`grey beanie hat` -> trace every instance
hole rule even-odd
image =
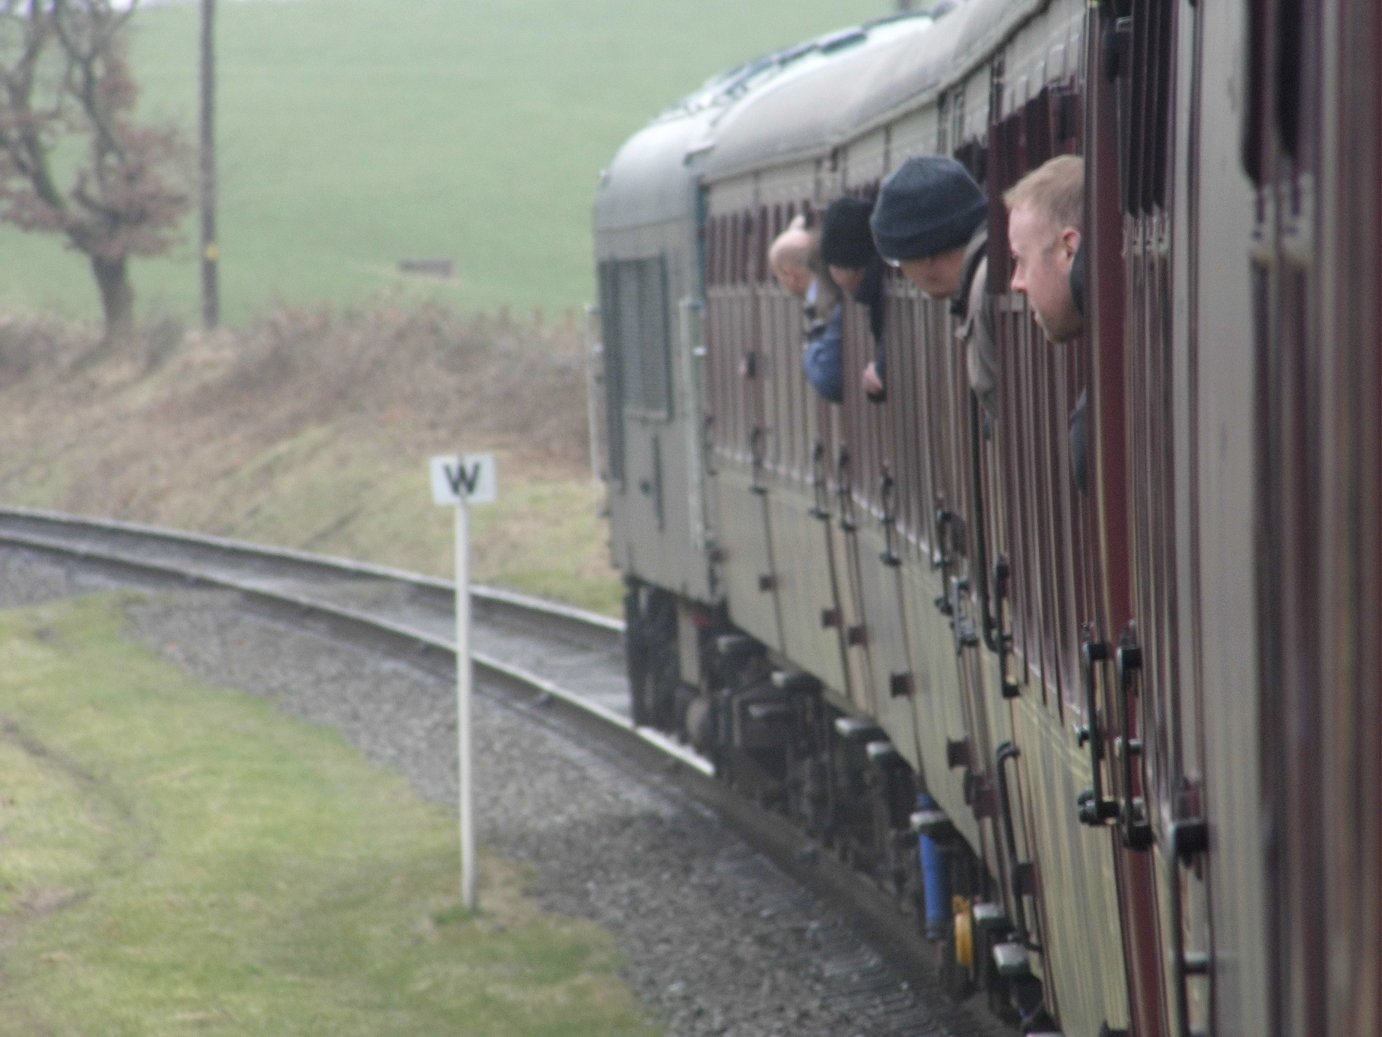
[[[930,257],[966,244],[987,215],[987,202],[982,191],[964,166],[955,159],[945,156],[929,155],[910,157],[883,182],[870,222],[874,238],[881,256],[889,260],[898,261]]]

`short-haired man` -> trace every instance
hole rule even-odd
[[[1009,210],[1009,243],[1013,263],[1011,289],[1025,294],[1035,319],[1050,342],[1061,343],[1080,337],[1085,320],[1071,292],[1071,275],[1083,236],[1084,162],[1079,156],[1063,155],[1050,160],[1028,174],[1003,195]]]
[[[934,298],[951,300],[951,311],[960,321],[956,337],[966,346],[970,384],[987,413],[996,414],[998,371],[992,304],[985,299],[987,222],[987,202],[983,192],[963,164],[947,156],[930,155],[910,157],[884,180],[870,222],[879,253],[924,293]]]
[[[884,264],[875,247],[869,223],[873,204],[861,198],[845,196],[832,201],[824,213],[821,226],[820,256],[830,278],[843,294],[868,308],[870,333],[873,340],[873,358],[862,371],[862,383],[866,395],[872,402],[881,402],[885,399],[886,360],[883,337],[884,317],[883,283]]]
[[[771,243],[768,255],[770,270],[783,289],[800,298],[805,297],[815,276],[813,268],[818,247],[816,235],[806,227],[804,217],[798,216]]]
[[[1084,196],[1084,160],[1078,156],[1064,155],[1051,159],[1028,174],[1005,193],[1004,200],[1009,209],[1009,242],[1013,265],[1011,288],[1026,295],[1033,315],[1049,342],[1060,343],[1077,339],[1084,331],[1083,283],[1084,279],[1083,222]],[[1086,492],[1088,484],[1088,393],[1083,389],[1069,418],[1071,473],[1078,490]]]
[[[803,370],[809,382],[819,395],[834,404],[843,401],[842,343],[843,337],[843,311],[835,293],[824,286],[817,271],[819,266],[819,239],[817,234],[807,227],[804,217],[798,215],[771,243],[768,254],[769,267],[774,277],[783,289],[803,300],[804,337]]]

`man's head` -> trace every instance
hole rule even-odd
[[[818,249],[816,236],[806,228],[804,217],[798,216],[789,225],[771,244],[768,255],[770,269],[774,277],[786,291],[799,297],[805,297],[814,276],[812,268]]]
[[[822,221],[820,245],[820,256],[831,278],[842,291],[852,297],[859,289],[870,265],[878,258],[869,222],[873,207],[871,202],[852,197],[842,197],[832,202],[827,208]]]
[[[1081,157],[1066,155],[1051,159],[1019,181],[1004,195],[1009,211],[1009,242],[1013,265],[1011,288],[1026,295],[1034,316],[1050,342],[1064,342],[1076,338],[1083,332],[1084,318],[1071,293],[1070,274],[1083,237],[1084,163]]]
[[[928,155],[909,158],[884,181],[870,220],[878,252],[924,292],[939,299],[953,296],[963,285],[965,247],[987,218],[987,203],[982,190],[962,164],[947,156]]]

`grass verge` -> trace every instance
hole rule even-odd
[[[583,922],[542,914],[523,896],[523,872],[485,855],[479,915],[459,908],[455,821],[415,797],[396,776],[369,765],[330,732],[288,720],[264,702],[204,685],[120,637],[123,596],[114,595],[0,613],[0,999],[0,1034],[170,1035],[271,1033],[277,1035],[653,1035],[613,973],[618,961],[606,936]]]

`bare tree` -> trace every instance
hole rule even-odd
[[[137,89],[128,62],[125,30],[136,4],[118,10],[109,0],[0,0],[0,218],[25,230],[60,234],[69,246],[87,258],[99,290],[105,324],[105,344],[125,342],[133,331],[133,292],[128,269],[130,257],[159,255],[176,242],[179,223],[189,204],[187,148],[179,130],[139,123],[134,118]]]

